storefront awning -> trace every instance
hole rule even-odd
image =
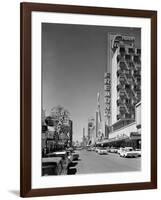
[[[137,132],[131,132],[129,137],[126,135],[121,136],[109,139],[107,139],[100,141],[96,142],[97,145],[109,144],[115,142],[125,141],[130,140],[141,140],[141,134]]]

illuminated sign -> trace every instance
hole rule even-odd
[[[111,74],[106,72],[104,76],[104,95],[105,109],[104,111],[105,117],[110,117],[111,115],[111,105],[110,107],[111,99]]]
[[[112,44],[112,48],[117,48],[118,46],[124,44],[122,45],[127,45],[133,47],[134,46],[135,38],[136,37],[130,36],[126,36],[118,35],[114,35],[113,38]]]

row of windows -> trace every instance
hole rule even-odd
[[[141,63],[140,55],[135,55],[127,54],[121,55],[120,53],[117,57],[117,62],[126,62],[124,61],[128,62],[132,61],[133,62],[139,64]]]

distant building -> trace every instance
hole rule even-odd
[[[88,120],[88,145],[93,145],[94,144],[96,139],[96,136],[95,131],[96,133],[95,126],[95,119],[92,117],[91,116]]]
[[[81,145],[84,147],[86,147],[88,143],[88,139],[85,135],[85,128],[83,128],[83,132],[82,143]]]
[[[103,134],[102,119],[101,113],[100,98],[100,94],[98,91],[97,96],[97,102],[96,117],[96,126],[95,130],[96,134],[96,140],[100,140],[101,139]]]

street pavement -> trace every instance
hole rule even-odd
[[[123,158],[119,156],[120,155],[114,153],[110,153],[107,155],[100,155],[93,151],[80,150],[79,153],[79,160],[77,161],[73,161],[73,162],[70,167],[69,170],[68,174],[80,174],[99,173],[118,172],[138,171],[141,169],[141,159],[140,157],[136,158]]]

